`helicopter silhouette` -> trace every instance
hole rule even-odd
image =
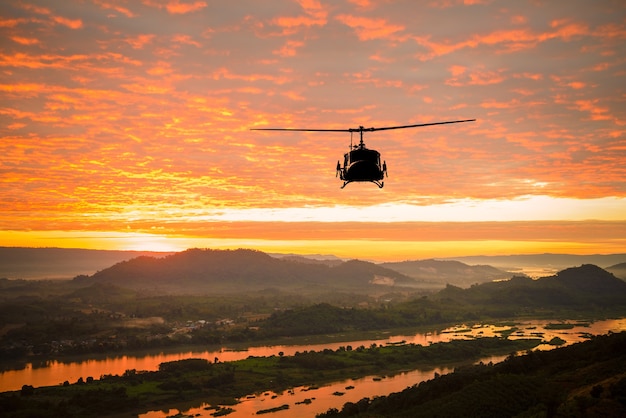
[[[369,132],[409,128],[458,123],[475,121],[475,119],[448,121],[375,128],[376,127],[364,128],[362,125],[357,128],[341,129],[315,129],[293,128],[253,128],[249,130],[280,131],[298,131],[321,132],[350,132],[351,136],[350,151],[344,155],[343,167],[338,160],[336,168],[336,174],[343,182],[342,189],[348,184],[352,182],[371,182],[375,184],[380,188],[384,187],[383,177],[388,177],[386,161],[381,162],[380,153],[373,149],[366,148],[363,138],[364,132]],[[353,145],[352,140],[352,133],[359,132],[360,140],[357,145]]]

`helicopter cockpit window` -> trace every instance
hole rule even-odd
[[[371,162],[378,165],[380,155],[377,151],[364,149],[360,150],[355,150],[350,153],[350,159],[353,161],[363,161],[363,160]]]

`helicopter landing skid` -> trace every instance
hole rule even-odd
[[[371,182],[375,184],[380,188],[383,188],[384,184],[384,182],[383,181],[375,180],[368,180]],[[344,181],[343,186],[342,184],[341,189],[345,188],[347,184],[348,184],[354,181],[355,180],[351,180],[347,181]]]

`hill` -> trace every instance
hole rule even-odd
[[[301,289],[326,291],[330,288],[335,289],[358,290],[368,287],[416,286],[415,280],[395,271],[368,262],[353,260],[330,266],[323,263],[300,262],[289,259],[278,259],[259,251],[241,249],[237,250],[210,250],[192,249],[160,258],[142,256],[115,264],[90,276],[76,277],[76,282],[110,284],[132,289],[140,289],[158,293],[168,292],[175,293],[191,293],[206,292],[210,293],[251,291],[265,289],[274,287],[293,290]]]
[[[416,279],[425,284],[431,283],[435,286],[443,287],[447,284],[463,287],[468,287],[474,284],[510,278],[513,274],[487,265],[477,265],[471,266],[459,261],[451,260],[441,260],[429,259],[410,261],[380,263],[381,266],[394,270]]]
[[[606,270],[610,272],[616,276],[624,280],[626,280],[626,263],[621,263],[606,268]]]
[[[332,409],[318,417],[457,417],[542,417],[546,416],[565,417],[626,417],[626,355],[623,348],[626,343],[626,332],[600,336],[584,342],[548,351],[533,351],[521,356],[511,355],[503,363],[468,366],[455,369],[454,373],[443,375],[390,395],[363,399],[355,403],[346,403],[341,410]]]
[[[599,307],[617,305],[626,305],[626,282],[619,279],[612,274],[594,265],[584,265],[566,269],[554,275],[535,280],[525,277],[514,277],[510,280],[506,281],[487,283],[466,289],[449,286],[435,296],[439,299],[450,299],[458,303],[463,304],[517,307],[542,307],[546,308],[565,307]]]

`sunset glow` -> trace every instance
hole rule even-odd
[[[192,247],[249,248],[282,253],[317,253],[376,260],[396,260],[468,255],[554,252],[582,254],[626,252],[626,3],[619,1],[457,1],[435,2],[356,0],[333,1],[295,0],[219,2],[174,0],[154,1],[93,0],[79,1],[21,0],[0,6],[0,246],[21,246],[176,251]],[[365,133],[365,145],[380,151],[390,173],[382,190],[369,183],[352,183],[342,190],[334,168],[350,145],[350,133],[249,131],[253,128],[279,127],[340,129],[402,125],[472,118],[476,122]]]

